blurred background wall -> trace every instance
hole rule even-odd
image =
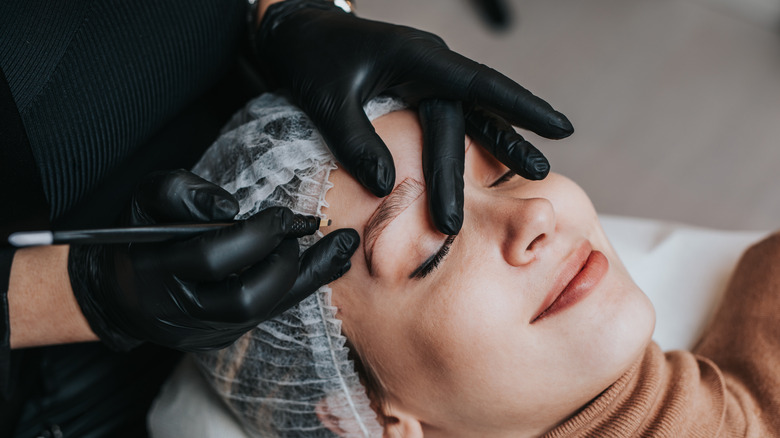
[[[510,25],[502,30],[487,25],[474,6],[478,0],[358,0],[358,14],[363,17],[409,25],[436,33],[458,52],[501,71],[547,101],[568,116],[575,126],[575,135],[563,141],[549,141],[527,132],[522,133],[549,157],[553,170],[571,177],[586,189],[601,213],[661,219],[717,228],[768,230],[780,229],[780,24],[780,0],[504,0],[510,11]]]

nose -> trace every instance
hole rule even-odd
[[[496,228],[497,236],[500,242],[503,257],[511,266],[523,266],[535,261],[537,252],[551,239],[552,234],[555,230],[556,222],[555,211],[551,202],[545,198],[532,198],[530,199],[514,199],[508,207],[509,211],[505,214],[498,215],[500,221]]]

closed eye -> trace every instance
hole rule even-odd
[[[448,253],[455,239],[456,235],[449,235],[437,253],[433,255],[426,260],[409,275],[409,279],[419,279],[424,278],[436,269],[444,259]],[[512,170],[509,170],[488,186],[491,188],[497,187],[509,181],[518,174]]]
[[[424,278],[436,269],[444,259],[448,253],[455,239],[456,235],[449,235],[437,253],[431,256],[425,261],[409,275],[409,279],[419,279]]]
[[[490,183],[489,188],[493,188],[497,187],[506,182],[507,182],[517,175],[517,173],[512,170],[509,170],[491,184]]]

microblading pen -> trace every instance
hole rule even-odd
[[[13,246],[18,247],[64,244],[107,244],[153,242],[188,238],[209,231],[232,226],[238,222],[228,222],[224,223],[205,223],[156,225],[116,228],[52,231],[36,231],[12,233],[8,238],[8,242]],[[331,220],[321,221],[320,217],[295,214],[291,228],[286,236],[297,238],[312,234],[321,228],[330,226]]]

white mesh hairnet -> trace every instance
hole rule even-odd
[[[341,328],[330,301],[331,288],[324,286],[314,294],[276,318],[262,323],[226,349],[196,355],[196,360],[207,380],[241,421],[248,434],[265,437],[330,437],[335,436],[319,420],[316,412],[319,403],[347,437],[382,436],[382,430],[348,354]],[[234,193],[240,204],[239,218],[245,218],[267,207],[279,205],[288,207],[296,213],[320,215],[326,192],[332,185],[328,180],[331,170],[336,169],[335,160],[305,114],[282,96],[267,94],[253,100],[228,123],[219,139],[206,152],[192,171]],[[382,97],[373,100],[364,108],[370,120],[405,106],[400,101]],[[322,233],[300,239],[301,252],[322,237]]]

